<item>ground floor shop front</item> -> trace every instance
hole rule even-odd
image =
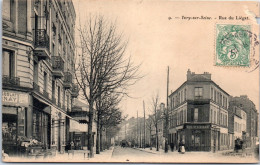
[[[10,156],[32,156],[54,154],[61,153],[65,153],[65,148],[69,143],[69,122],[73,119],[60,109],[54,106],[49,102],[43,99],[36,95],[30,94],[26,92],[7,90],[3,90],[2,95],[2,148],[4,152]]]
[[[214,152],[215,151],[228,149],[227,145],[229,140],[228,137],[228,132],[227,128],[219,127],[215,126],[211,124],[207,124],[203,123],[199,124],[188,123],[184,125],[176,128],[174,128],[169,130],[169,143],[177,147],[177,149],[181,141],[184,143],[185,149],[187,151],[210,151]]]

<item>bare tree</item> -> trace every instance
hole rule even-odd
[[[152,110],[151,108],[152,113],[151,117],[153,124],[155,128],[156,136],[156,151],[159,151],[159,143],[158,128],[158,124],[161,119],[161,114],[159,110],[158,112],[159,104],[159,95],[157,94],[156,96],[152,97]]]
[[[122,113],[118,107],[117,107],[120,101],[121,101],[121,97],[117,94],[112,94],[114,93],[107,94],[107,93],[100,99],[102,100],[98,99],[99,105],[97,106],[98,112],[98,127],[97,134],[101,135],[97,139],[97,153],[99,153],[103,148],[101,140],[102,140],[102,129],[105,128],[106,130],[112,127],[115,127],[121,123],[127,117],[122,116]]]
[[[119,103],[120,102],[119,95],[120,94],[114,94],[110,92],[106,92],[102,94],[101,94],[99,98],[96,100],[97,118],[97,129],[96,148],[96,154],[99,154],[102,147],[102,142],[101,144],[102,136],[102,122],[107,122],[107,120],[112,120],[110,119],[118,120],[118,119],[114,118],[107,118],[106,115],[114,115],[116,112],[118,115],[116,107]],[[120,120],[121,116],[119,114],[118,116],[117,116],[119,119]],[[111,122],[113,121],[109,121]]]
[[[80,39],[79,42],[77,64],[75,69],[76,73],[75,77],[79,86],[81,94],[82,94],[89,105],[89,111],[88,134],[89,140],[88,147],[90,151],[90,157],[93,157],[93,146],[94,142],[92,129],[94,108],[95,101],[106,91],[113,91],[119,93],[127,94],[126,90],[129,85],[133,85],[141,77],[137,74],[140,65],[136,66],[132,63],[131,58],[125,57],[125,53],[127,42],[123,41],[122,34],[118,34],[116,28],[116,24],[108,22],[101,16],[96,16],[92,17],[90,16],[84,24],[85,25],[81,25],[81,22],[78,30]]]
[[[146,129],[148,129],[149,133],[149,140],[150,150],[152,150],[152,128],[153,130],[152,126],[153,128],[153,123],[152,118],[150,115],[148,119],[146,119]]]

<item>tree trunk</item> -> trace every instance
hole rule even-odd
[[[152,136],[151,132],[152,132],[150,128],[150,150],[152,150]]]
[[[156,151],[159,151],[159,145],[158,132],[157,123],[156,125]]]
[[[91,158],[94,157],[93,148],[93,144],[94,146],[93,142],[94,142],[92,130],[93,124],[93,100],[91,100],[89,106],[89,116],[88,131],[88,147],[90,151],[90,156]]]
[[[100,150],[102,153],[103,149],[103,135],[102,128],[101,126],[100,137]]]
[[[96,144],[96,154],[100,154],[100,128],[99,119],[97,122],[97,131]],[[99,118],[99,117],[98,116],[98,118]]]

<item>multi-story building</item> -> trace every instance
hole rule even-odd
[[[258,117],[259,115],[257,111],[254,103],[245,95],[241,95],[240,97],[230,97],[229,108],[229,110],[233,110],[234,108],[241,107],[244,111],[246,114],[246,133],[244,139],[246,142],[246,147],[254,147],[256,143],[257,140],[258,142]]]
[[[229,140],[228,145],[229,149],[233,149],[234,148],[234,144],[235,140],[239,138],[240,139],[244,141],[246,140],[246,135],[247,119],[247,115],[245,111],[241,108],[239,107],[235,107],[235,106],[233,107],[228,109],[228,124]]]
[[[2,90],[3,140],[3,149],[10,155],[14,154],[18,149],[19,137],[25,137],[35,139],[41,142],[46,149],[50,149],[57,150],[63,154],[69,132],[69,121],[73,119],[67,114],[71,109],[71,101],[73,97],[77,97],[78,93],[77,86],[73,85],[74,61],[74,53],[75,45],[74,41],[75,13],[74,7],[71,0],[21,0],[17,1],[11,0],[3,0],[2,25],[3,23],[2,52]]]
[[[213,81],[211,79],[211,74],[206,72],[202,74],[196,74],[188,69],[187,74],[187,80],[179,87],[173,92],[169,96],[169,105],[170,109],[169,116],[169,142],[178,145],[181,140],[185,143],[185,147],[187,151],[209,151],[222,150],[227,148],[228,138],[228,104],[229,94]]]

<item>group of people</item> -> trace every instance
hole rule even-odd
[[[178,146],[178,152],[184,154],[185,152],[185,145],[183,141],[184,140],[180,140]],[[172,143],[174,142],[170,143],[170,147],[172,152],[174,151],[174,143]],[[177,146],[176,147],[177,149]]]

